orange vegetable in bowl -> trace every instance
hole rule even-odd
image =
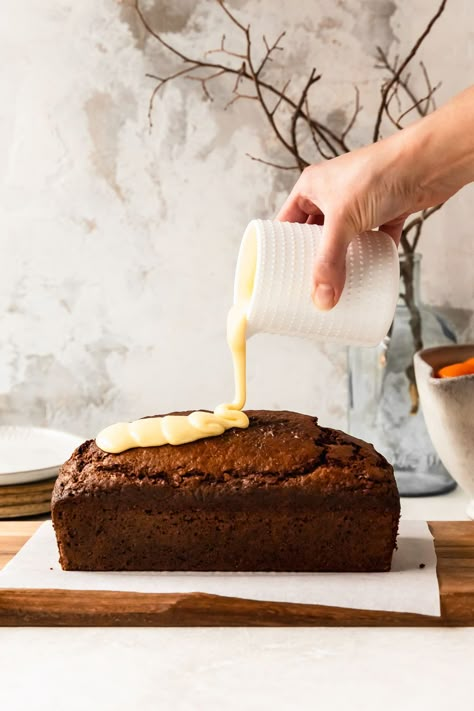
[[[437,373],[437,376],[441,378],[447,378],[463,376],[467,375],[474,374],[474,357],[466,359],[465,361],[442,367]]]

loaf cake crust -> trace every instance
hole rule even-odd
[[[232,571],[389,571],[398,528],[400,504],[392,467],[372,446],[339,431],[318,426],[316,417],[285,411],[248,411],[250,426],[247,430],[231,429],[221,436],[199,440],[185,445],[138,448],[111,455],[99,449],[93,439],[82,444],[61,469],[53,492],[52,513],[62,568],[69,570],[161,570]]]

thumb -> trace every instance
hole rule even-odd
[[[315,304],[320,310],[328,310],[334,307],[338,301],[344,287],[345,279],[345,264],[347,248],[355,236],[355,232],[339,218],[329,215],[325,219],[323,227],[321,244],[315,261],[313,273],[313,290],[312,297]]]

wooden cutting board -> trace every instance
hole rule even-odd
[[[304,604],[264,602],[197,593],[183,594],[151,594],[118,592],[16,589],[0,589],[0,625],[7,626],[335,626],[474,626],[474,522],[430,522],[430,528],[434,536],[438,562],[437,570],[440,590],[442,614],[440,618],[408,613],[390,613]],[[41,522],[21,521],[0,522],[0,568],[14,555],[35,531]]]

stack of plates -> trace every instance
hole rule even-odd
[[[0,426],[0,518],[5,518],[31,515],[49,512],[51,493],[60,465],[68,459],[74,449],[82,442],[82,438],[60,431],[35,427],[9,426]]]

